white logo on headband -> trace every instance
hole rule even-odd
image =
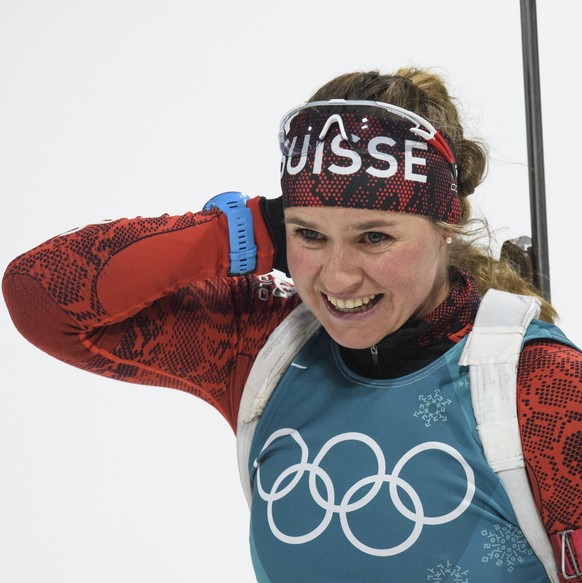
[[[367,143],[367,155],[376,160],[384,162],[384,168],[379,168],[372,165],[366,168],[366,172],[372,176],[379,178],[388,178],[394,175],[398,170],[398,161],[394,156],[378,149],[382,145],[392,147],[396,146],[396,141],[388,136],[376,136]],[[289,155],[283,156],[281,166],[281,178],[285,172],[293,176],[304,170],[308,157],[311,135],[306,133],[300,146],[298,142],[298,136],[293,137],[289,149]],[[331,150],[335,156],[349,160],[349,165],[343,166],[332,163],[326,168],[329,172],[340,175],[349,175],[357,173],[362,168],[362,158],[356,150],[342,147],[341,142],[345,140],[342,135],[338,133],[331,141]],[[412,181],[426,183],[427,177],[414,171],[414,166],[426,166],[426,159],[414,155],[414,150],[428,150],[427,142],[420,142],[412,140],[404,140],[404,179]],[[312,174],[317,175],[321,173],[323,164],[323,152],[326,142],[321,140],[316,144],[313,162]],[[352,135],[352,141],[357,142],[360,138]],[[299,155],[293,153],[301,151]]]

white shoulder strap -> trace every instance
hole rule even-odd
[[[540,301],[530,296],[522,296],[490,289],[482,300],[473,329],[468,338],[459,362],[461,366],[470,366],[471,397],[478,431],[488,463],[501,479],[517,517],[519,526],[534,552],[543,564],[552,583],[558,583],[557,568],[550,542],[536,507],[526,473],[518,422],[516,396],[517,368],[525,333],[531,321],[539,315]]]
[[[247,502],[251,506],[252,492],[248,468],[250,450],[257,423],[275,388],[292,361],[301,349],[319,328],[321,324],[302,302],[274,331],[260,351],[251,369],[242,395],[237,422],[237,457],[240,477]]]

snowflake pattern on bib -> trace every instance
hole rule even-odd
[[[470,583],[468,576],[469,570],[464,570],[458,565],[453,565],[449,560],[444,564],[440,564],[433,568],[428,568],[429,575],[426,580],[432,583],[443,583],[447,582],[452,583]]]
[[[531,556],[533,552],[527,543],[523,534],[518,528],[510,525],[503,525],[495,524],[493,530],[485,530],[481,531],[482,536],[486,538],[487,542],[482,547],[487,551],[483,558],[483,562],[494,561],[498,567],[505,567],[509,573],[513,572],[515,566],[524,562],[526,556]]]
[[[442,397],[440,389],[436,389],[432,394],[426,395],[419,395],[418,399],[421,403],[418,409],[413,413],[414,417],[418,417],[424,421],[426,427],[430,427],[432,423],[435,423],[439,421],[447,421],[447,416],[443,413],[445,413],[447,406],[451,404],[451,400]]]

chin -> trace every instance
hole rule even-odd
[[[326,331],[335,342],[341,346],[348,349],[367,349],[381,341],[389,332],[377,335],[356,336],[349,334],[342,333],[327,327],[322,323],[322,324]]]

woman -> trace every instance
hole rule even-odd
[[[16,327],[35,345],[65,362],[115,379],[187,390],[213,404],[243,438],[241,461],[250,476],[251,550],[258,581],[547,581],[547,575],[517,526],[516,517],[502,484],[485,459],[471,408],[467,368],[457,364],[485,290],[492,287],[528,294],[536,293],[505,266],[494,262],[464,238],[470,213],[466,198],[484,177],[485,155],[481,145],[464,138],[455,107],[440,79],[426,72],[405,69],[393,75],[355,73],[332,80],[281,122],[282,198],[245,200],[235,193],[215,198],[199,213],[153,219],[120,220],[56,237],[13,261],[4,277],[4,294]],[[581,354],[550,324],[537,323],[529,329],[518,367],[517,397],[521,432],[530,480],[546,530],[551,534],[581,527],[580,420],[582,416]],[[275,267],[291,274],[296,288],[266,274]],[[542,301],[542,319],[552,320],[553,308]],[[285,367],[271,368],[274,360],[284,360]],[[277,384],[272,396],[264,387]]]

